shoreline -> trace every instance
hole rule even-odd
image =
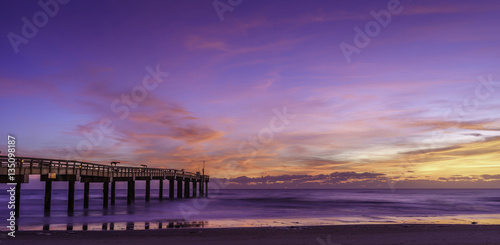
[[[353,244],[475,244],[500,244],[500,225],[470,225],[448,224],[366,224],[364,225],[344,225],[310,226],[264,227],[218,228],[200,228],[148,230],[84,231],[17,231],[14,238],[8,237],[6,232],[2,232],[2,242],[12,242],[16,244],[69,244],[76,245],[94,243],[105,243],[126,245],[147,242],[151,244],[164,244],[168,243],[187,244],[256,244],[260,245],[271,244]]]
[[[257,227],[283,227],[298,226],[307,227],[311,226],[376,225],[418,224],[429,225],[500,225],[500,214],[464,214],[441,216],[386,216],[388,215],[360,216],[314,217],[259,218],[248,219],[224,219],[196,220],[189,221],[183,220],[178,220],[158,219],[147,221],[111,221],[99,223],[66,223],[22,225],[16,230],[21,231],[93,231],[124,230],[153,230],[202,228],[203,229],[215,228],[219,229],[226,228]],[[0,227],[0,232],[9,230],[4,227]]]

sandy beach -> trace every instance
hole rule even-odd
[[[143,243],[152,244],[214,244],[263,245],[270,244],[274,245],[309,244],[331,245],[336,244],[348,245],[373,244],[379,245],[384,244],[426,245],[439,244],[500,244],[500,225],[404,225],[399,224],[395,225],[350,225],[328,226],[280,227],[225,228],[195,228],[133,231],[77,231],[73,232],[61,231],[39,232],[17,232],[15,238],[6,237],[6,232],[2,234],[1,244],[16,244],[20,245],[29,244],[51,245],[58,244],[70,245],[89,244],[113,244],[134,245]]]

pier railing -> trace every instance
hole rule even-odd
[[[44,174],[54,173],[58,175],[76,175],[98,177],[164,177],[178,177],[208,180],[209,176],[207,175],[203,176],[190,172],[181,170],[143,167],[121,166],[113,166],[80,161],[53,159],[22,157],[15,157],[15,165],[16,175],[21,175]],[[9,167],[8,156],[0,156],[0,175],[7,175]]]

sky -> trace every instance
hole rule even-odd
[[[0,143],[2,154],[7,151],[7,135],[16,136],[16,151],[20,156],[76,160],[108,164],[112,161],[120,161],[122,165],[185,169],[189,171],[200,171],[204,160],[206,173],[214,178],[231,179],[231,186],[268,188],[335,187],[402,187],[485,188],[499,187],[500,181],[500,103],[499,42],[500,4],[496,1],[395,1],[300,0],[288,1],[238,0],[132,1],[104,0],[75,1],[59,0],[25,1],[5,0],[0,9],[0,29],[5,38],[0,38],[0,106],[3,116],[0,133],[6,139]]]

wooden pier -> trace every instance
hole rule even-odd
[[[9,164],[7,156],[0,156],[0,183],[16,183],[16,190],[15,195],[16,199],[15,212],[16,216],[19,217],[19,213],[21,189],[21,184],[29,182],[29,175],[39,175],[41,181],[45,181],[45,190],[44,213],[49,216],[51,208],[51,202],[52,182],[57,181],[61,181],[68,182],[68,203],[67,207],[68,215],[72,215],[74,211],[74,204],[75,182],[78,181],[84,183],[84,208],[89,208],[89,197],[90,183],[103,183],[103,208],[108,208],[109,200],[111,200],[111,205],[114,205],[116,200],[115,195],[116,181],[122,181],[127,182],[127,204],[132,204],[135,200],[135,181],[146,181],[145,200],[146,202],[150,201],[151,180],[159,180],[159,193],[158,198],[163,200],[163,181],[168,179],[169,189],[169,200],[174,198],[175,181],[177,184],[177,198],[184,198],[207,197],[208,189],[209,176],[175,169],[149,168],[144,165],[141,167],[135,167],[97,164],[93,163],[78,161],[21,157],[15,157],[15,175],[8,175]]]

